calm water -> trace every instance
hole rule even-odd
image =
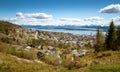
[[[39,29],[37,30],[43,31],[56,32],[71,33],[73,34],[86,35],[96,35],[96,31],[83,30],[71,30],[59,29]]]

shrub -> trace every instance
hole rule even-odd
[[[4,43],[0,43],[0,52],[1,52],[14,55],[20,57],[20,58],[31,59],[36,59],[37,57],[35,52],[33,51],[28,51],[23,49],[17,50],[16,48]]]

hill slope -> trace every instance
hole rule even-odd
[[[18,58],[13,56],[9,54],[1,53],[0,51],[0,57],[1,55],[0,60],[0,72],[72,72],[64,68],[60,67],[55,67],[50,65],[38,63],[31,60],[32,61],[28,60],[31,62],[26,61],[23,59],[19,60]]]
[[[24,44],[27,44],[28,42],[27,38],[24,37],[27,37],[31,39],[31,38],[35,38],[35,32],[31,31],[33,30],[28,30],[24,29],[20,26],[16,25],[13,24],[8,22],[0,21],[0,72],[111,72],[119,72],[120,70],[120,65],[117,64],[120,64],[120,51],[109,51],[101,52],[96,54],[92,52],[90,52],[84,56],[82,57],[75,57],[75,59],[74,61],[70,61],[70,59],[68,55],[64,59],[62,64],[57,66],[57,64],[55,65],[54,63],[58,60],[49,55],[45,57],[46,63],[42,64],[34,61],[35,60],[41,60],[39,59],[38,59],[36,54],[38,50],[34,47],[28,50],[27,51],[24,47]],[[47,43],[45,43],[45,41],[41,42],[46,44],[44,44],[45,46],[43,47],[47,47]],[[33,42],[29,42],[34,45],[35,41],[33,39]],[[46,32],[43,34],[47,34]],[[64,33],[63,35],[65,35]],[[69,34],[68,36],[70,36]],[[46,62],[47,60],[48,62]],[[39,44],[39,41],[38,42]]]
[[[11,30],[19,28],[23,28],[21,26],[13,24],[9,22],[4,21],[0,21],[0,33],[6,33],[10,30]]]

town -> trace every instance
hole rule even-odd
[[[58,67],[57,69],[61,70],[60,71],[64,70],[69,72],[70,71],[75,70],[72,72],[76,72],[76,70],[80,71],[83,70],[83,72],[89,67],[93,67],[97,65],[102,65],[115,64],[119,64],[119,46],[115,48],[116,47],[112,47],[109,51],[105,46],[105,35],[98,29],[96,35],[76,35],[69,33],[55,32],[51,32],[35,30],[24,28],[18,25],[13,24],[9,22],[4,21],[0,21],[0,25],[1,23],[2,25],[0,29],[0,55],[3,57],[0,57],[1,59],[2,64],[0,65],[6,65],[7,67],[10,66],[5,64],[10,61],[6,59],[10,58],[8,59],[14,59],[13,61],[14,63],[14,60],[18,61],[19,64],[26,65],[24,64],[22,63],[29,63],[32,68],[28,68],[33,71],[34,69],[34,68],[38,71],[36,68],[38,67],[42,67],[47,66],[52,66],[53,70],[50,70],[51,68],[47,71],[51,71],[55,70],[56,71],[54,68]],[[119,39],[116,39],[116,42],[119,42]],[[18,67],[20,68],[24,70],[24,68],[22,67]],[[7,62],[4,62],[4,60],[7,60]],[[113,20],[111,23],[112,26],[113,22]],[[20,65],[18,65],[14,66],[17,67]],[[42,69],[42,71],[47,69],[45,68],[46,69]],[[25,69],[29,67],[28,65]],[[16,67],[15,69],[15,71],[17,71]],[[14,64],[10,62],[10,64]]]
[[[75,60],[75,57],[81,57],[85,55],[90,52],[90,51],[94,45],[95,41],[95,36],[88,35],[90,36],[82,35],[75,35],[68,33],[63,33],[51,32],[41,31],[28,29],[22,28],[24,29],[20,28],[19,28],[12,31],[14,31],[14,35],[13,33],[9,33],[8,36],[11,38],[15,38],[15,42],[16,40],[18,45],[19,44],[21,46],[18,46],[18,51],[21,48],[29,51],[29,49],[34,48],[36,48],[38,52],[36,53],[38,58],[43,58],[43,56],[47,56],[48,55],[54,57],[52,58],[57,58],[59,60],[58,63],[58,64],[62,63],[62,59],[70,58],[72,62],[73,61]]]

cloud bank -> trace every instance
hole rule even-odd
[[[119,13],[120,11],[120,4],[113,4],[109,5],[99,10],[100,13],[109,13],[110,14],[115,13]]]
[[[120,22],[120,16],[116,16],[118,17],[114,17],[113,20],[116,22]]]
[[[29,13],[25,14],[21,12],[18,12],[16,15],[16,17],[21,18],[30,18],[43,19],[52,19],[54,17],[51,15],[49,15],[45,13]]]
[[[62,18],[59,20],[63,21],[67,21],[76,22],[80,22],[83,21],[79,18]]]
[[[44,13],[26,13],[18,12],[14,18],[5,18],[1,19],[4,20],[14,23],[21,25],[24,25],[22,24],[27,25],[44,25],[42,26],[49,25],[79,25],[77,26],[84,25],[102,25],[103,23],[104,18],[97,16],[96,16],[85,18],[81,19],[83,18],[73,18],[63,17],[56,19],[53,18],[53,15],[48,14]]]

